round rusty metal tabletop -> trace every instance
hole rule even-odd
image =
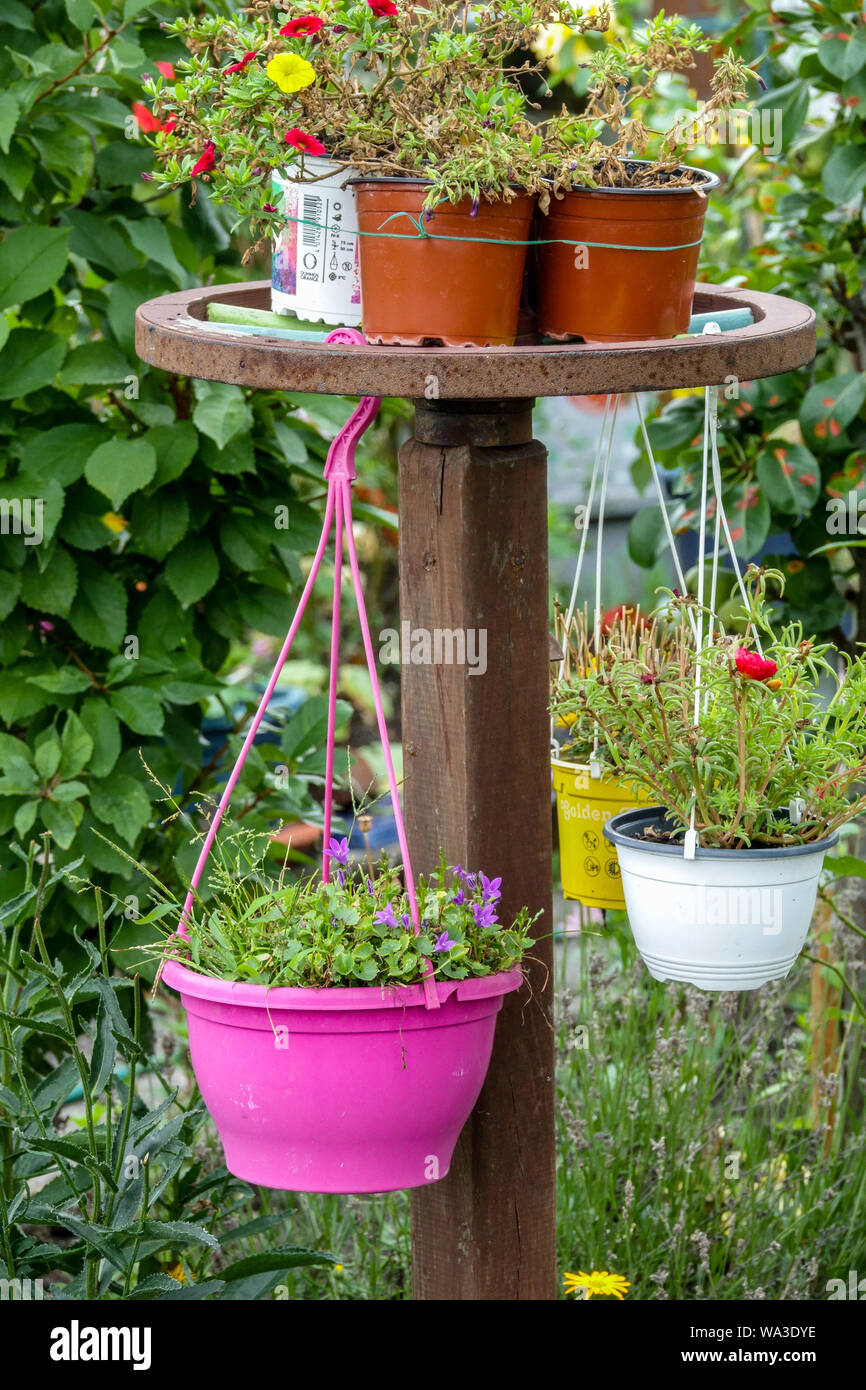
[[[693,309],[696,314],[748,306],[754,318],[750,326],[718,334],[612,344],[556,343],[522,343],[513,347],[469,348],[332,345],[234,333],[224,325],[203,327],[211,300],[237,307],[270,308],[270,285],[266,281],[198,288],[162,296],[142,304],[136,313],[136,348],[141,358],[150,364],[184,376],[228,382],[261,389],[281,389],[340,395],[385,395],[424,399],[434,379],[437,399],[496,400],[660,390],[722,383],[735,376],[740,382],[782,373],[811,362],[816,350],[815,313],[810,307],[784,297],[734,288],[703,285],[696,287]]]

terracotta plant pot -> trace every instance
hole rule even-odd
[[[559,339],[578,336],[589,342],[613,342],[672,337],[688,330],[707,201],[704,195],[719,184],[718,177],[701,171],[704,179],[698,192],[694,186],[655,189],[645,188],[579,189],[552,203],[548,215],[537,217],[535,229],[538,245],[538,326],[540,334]],[[668,250],[620,249],[625,247],[672,248]]]
[[[523,274],[535,198],[520,194],[510,202],[480,203],[475,217],[471,217],[471,200],[441,205],[428,219],[421,210],[429,187],[423,180],[363,179],[354,184],[360,235],[363,331],[371,343],[416,345],[432,341],[455,347],[512,345],[516,336]],[[417,236],[418,222],[429,235]]]

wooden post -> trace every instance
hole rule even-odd
[[[498,1023],[492,1064],[484,1090],[458,1144],[448,1177],[413,1194],[413,1289],[416,1300],[536,1300],[556,1298],[555,1217],[554,1054],[552,1023],[552,894],[548,690],[549,672],[546,449],[532,439],[531,401],[452,401],[416,401],[415,438],[401,448],[399,484],[401,619],[417,628],[486,633],[486,672],[472,675],[469,665],[406,665],[402,668],[404,779],[407,832],[416,870],[432,870],[442,846],[449,862],[503,877],[502,920],[510,919],[523,904],[542,914],[534,930],[541,940],[527,969],[532,990],[507,997]]]

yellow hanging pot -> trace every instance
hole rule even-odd
[[[622,811],[649,804],[651,798],[614,774],[602,770],[601,777],[592,777],[590,765],[552,759],[553,783],[556,795],[560,853],[560,870],[564,897],[600,909],[625,910],[625,903],[616,848],[603,837],[603,827],[608,820]]]

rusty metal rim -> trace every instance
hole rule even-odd
[[[749,327],[720,334],[658,341],[605,344],[557,343],[481,349],[326,345],[239,334],[201,326],[209,299],[246,306],[269,307],[270,283],[264,281],[194,288],[145,302],[136,313],[136,349],[145,362],[183,376],[232,382],[262,389],[296,390],[327,394],[384,394],[424,399],[432,376],[440,399],[496,399],[658,390],[723,383],[733,375],[745,380],[775,375],[808,363],[815,355],[815,314],[811,308],[792,300],[762,292],[707,285],[697,286],[694,306],[697,313],[725,307],[749,306],[756,319]]]

